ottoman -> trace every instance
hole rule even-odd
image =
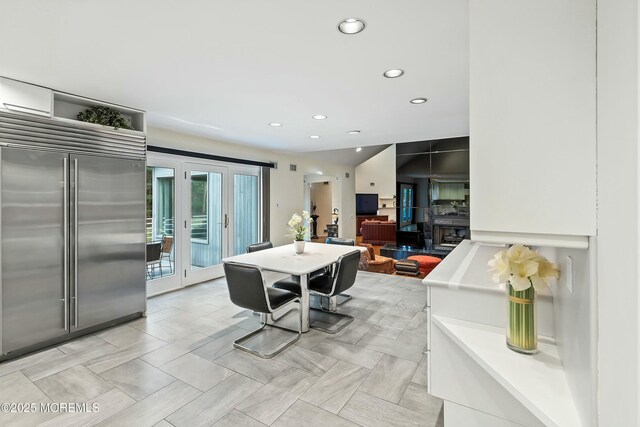
[[[418,276],[420,273],[420,266],[418,261],[406,259],[402,259],[397,261],[395,266],[397,274],[414,276]]]
[[[408,260],[413,260],[418,262],[421,274],[424,276],[428,275],[442,260],[436,257],[423,255],[408,256]]]

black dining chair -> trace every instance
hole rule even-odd
[[[348,301],[352,299],[352,295],[341,293],[343,294],[336,295],[335,298],[331,299],[328,301],[331,308],[331,311],[335,311],[335,307],[338,305],[341,305]],[[347,246],[355,246],[356,240],[352,239],[333,237],[328,237],[325,241],[326,244],[331,244]]]
[[[295,293],[299,295],[299,297],[301,293],[300,288],[300,281],[299,277],[293,276],[288,277],[277,281],[272,285],[274,288],[287,290]],[[248,245],[246,251],[247,253],[251,253],[264,250],[273,248],[273,245],[271,241],[266,241],[262,242]]]
[[[265,241],[259,243],[251,244],[247,246],[246,251],[247,253],[251,253],[267,249],[269,249],[273,248],[273,245],[271,241]]]
[[[265,317],[261,316],[260,327],[234,341],[234,347],[265,359],[271,358],[293,344],[300,338],[302,331],[302,307],[299,295],[285,290],[267,287],[260,268],[252,265],[226,261],[223,265],[230,298],[234,305],[266,315],[273,314],[275,310],[286,310],[287,314],[295,309],[294,304],[298,304],[299,322],[297,331],[271,324],[267,326],[295,333],[294,337],[280,344],[270,353],[264,353],[245,344],[262,331],[267,325]]]
[[[355,250],[340,257],[337,262],[333,274],[323,274],[310,279],[308,286],[311,293],[324,297],[331,298],[346,291],[354,285],[356,278],[360,257],[360,250]],[[353,321],[353,317],[348,315],[332,311],[322,306],[322,297],[321,300],[320,309],[312,309],[310,313],[310,327],[316,329],[333,334],[337,333]],[[339,317],[338,322],[333,322],[334,328],[326,328],[321,325],[331,323],[330,318]],[[339,322],[347,318],[347,321],[339,325]],[[319,316],[314,315],[313,312],[319,313]]]

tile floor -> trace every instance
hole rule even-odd
[[[224,278],[149,299],[148,316],[20,359],[0,364],[0,402],[86,402],[99,404],[99,411],[91,413],[0,413],[0,426],[94,426],[198,426],[203,425],[226,426],[443,426],[443,401],[426,394],[426,361],[422,353],[426,340],[426,314],[421,311],[426,299],[426,290],[417,279],[359,272],[356,284],[350,291],[354,298],[338,308],[357,319],[339,334],[331,335],[312,330],[286,351],[270,360],[260,359],[232,348],[232,341],[258,325],[258,317],[230,303]]]

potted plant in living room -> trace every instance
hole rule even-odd
[[[303,211],[301,215],[294,213],[288,223],[288,226],[290,233],[294,238],[294,243],[296,255],[303,253],[305,244],[304,238],[308,230],[306,223],[310,217],[308,211]]]

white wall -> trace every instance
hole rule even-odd
[[[157,128],[148,128],[148,144],[152,145],[177,149],[266,162],[273,161],[278,163],[278,170],[271,170],[270,179],[270,237],[275,246],[290,243],[290,237],[286,236],[286,224],[294,212],[300,213],[305,208],[304,201],[304,174],[315,175],[319,172],[337,177],[340,182],[339,186],[342,198],[342,203],[340,220],[342,236],[355,239],[355,171],[352,167],[317,161],[313,157],[301,155],[292,155],[279,152],[266,150],[250,146],[228,143]],[[297,164],[297,172],[289,172],[289,163]],[[351,178],[345,178],[345,173],[349,173]]]
[[[356,193],[378,194],[378,198],[392,198],[396,193],[396,145],[394,144],[356,167],[355,170],[355,185]],[[395,219],[395,210],[389,209],[378,213],[388,214],[390,219]],[[374,182],[374,187],[369,184]]]
[[[377,193],[380,197],[389,198],[396,194],[396,146],[394,144],[356,167],[355,170],[355,183],[356,193],[367,193],[372,194]],[[374,187],[369,184],[374,182]]]
[[[562,272],[560,278],[551,288],[553,299],[554,335],[563,364],[569,386],[574,398],[575,405],[581,415],[585,426],[595,425],[597,404],[596,389],[597,331],[595,271],[596,238],[590,238],[590,249],[538,248],[539,252],[557,264]],[[571,258],[572,270],[568,271],[567,257]]]
[[[598,316],[599,420],[601,426],[637,426],[640,422],[639,337],[640,333],[638,313],[640,302],[638,267],[640,263],[638,245],[640,237],[638,223],[639,207],[638,160],[638,116],[639,112],[638,55],[638,0],[599,0],[597,13],[598,37],[597,63],[598,67],[598,252],[597,256],[598,296]]]

